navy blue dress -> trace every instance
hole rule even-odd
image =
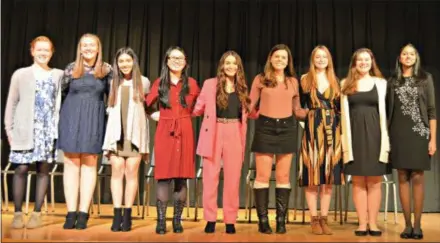
[[[76,153],[85,153],[98,154],[102,152],[102,148],[105,130],[105,107],[104,99],[108,93],[111,79],[111,66],[104,62],[105,70],[110,70],[106,76],[100,79],[94,77],[93,72],[93,68],[85,66],[85,72],[83,76],[77,79],[72,77],[72,71],[75,63],[71,63],[66,67],[62,82],[63,101],[60,112],[59,129],[59,138],[57,147],[65,152]]]

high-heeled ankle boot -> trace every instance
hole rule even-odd
[[[165,234],[166,232],[166,219],[167,203],[168,203],[167,201],[163,201],[157,200],[156,204],[157,214],[157,218],[156,233],[159,234]]]
[[[185,201],[179,200],[175,200],[174,203],[174,212],[172,224],[173,226],[173,232],[176,233],[181,233],[183,232],[183,228],[181,224],[181,216],[185,205]]]
[[[132,208],[124,208],[124,211],[122,225],[122,231],[126,232],[131,231],[132,223]]]
[[[77,219],[77,212],[75,211],[71,212],[68,212],[66,216],[65,222],[63,226],[64,229],[74,229]]]
[[[266,234],[272,234],[272,230],[269,224],[268,213],[268,202],[269,188],[255,188],[254,190],[257,213],[259,219],[258,228],[259,232]]]
[[[111,229],[111,231],[116,232],[121,231],[122,215],[122,208],[114,208],[114,215],[112,224]]]
[[[76,224],[76,229],[80,230],[88,228],[87,227],[88,220],[89,218],[89,214],[87,213],[79,211]]]
[[[286,217],[288,208],[290,193],[291,189],[287,188],[276,188],[276,233],[282,234],[286,233],[286,225],[285,227],[286,221]]]

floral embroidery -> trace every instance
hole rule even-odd
[[[413,122],[415,123],[413,127],[413,131],[424,137],[429,138],[430,131],[428,127],[425,126],[422,120],[418,103],[418,99],[419,95],[417,86],[415,86],[415,81],[413,77],[408,77],[410,78],[405,78],[405,83],[401,86],[395,89],[397,95],[402,104],[401,108],[403,115],[410,116]]]

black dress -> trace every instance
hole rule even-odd
[[[378,94],[376,86],[374,85],[373,89],[369,91],[356,93],[348,96],[351,131],[353,155],[354,160],[346,164],[344,170],[345,174],[356,176],[379,176],[391,173],[391,167],[386,163],[379,162],[381,142],[381,135],[379,114],[378,107]]]
[[[430,157],[428,153],[428,147],[430,131],[428,127],[424,123],[422,119],[418,103],[419,96],[418,89],[415,85],[414,79],[411,77],[409,78],[405,78],[403,85],[396,85],[394,91],[395,93],[393,115],[389,127],[390,132],[391,152],[390,156],[392,167],[396,169],[425,170],[430,170]]]

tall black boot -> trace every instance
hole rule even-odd
[[[156,204],[157,214],[157,220],[156,233],[159,234],[165,234],[166,232],[166,219],[167,203],[168,203],[167,201],[163,201],[157,200]]]
[[[276,233],[282,234],[286,233],[286,229],[285,225],[286,221],[286,217],[287,213],[291,189],[289,188],[276,188]]]
[[[111,231],[116,232],[121,231],[122,215],[122,208],[114,208],[114,215],[112,224],[111,229]]]
[[[122,231],[126,232],[131,230],[132,224],[132,208],[124,208],[123,220],[122,225]]]
[[[268,213],[268,202],[269,188],[258,188],[254,189],[256,207],[259,220],[258,226],[259,230],[259,232],[266,234],[272,234],[272,230],[269,224]]]
[[[176,233],[181,233],[183,232],[183,228],[181,224],[181,216],[185,205],[185,201],[179,200],[174,200],[174,212],[172,224],[173,226],[173,232]]]

